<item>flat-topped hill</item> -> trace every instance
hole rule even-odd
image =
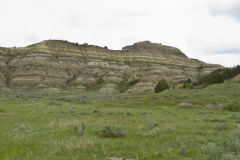
[[[148,41],[139,42],[125,47],[121,50],[110,50],[106,47],[102,47],[85,44],[71,43],[67,41],[57,40],[49,40],[19,48],[0,48],[0,88],[8,88],[12,89],[19,88],[48,88],[67,89],[90,90],[98,90],[104,92],[133,92],[152,91],[160,79],[166,79],[169,83],[173,85],[181,81],[189,78],[193,80],[202,75],[221,67],[220,65],[213,65],[189,58],[177,48],[155,43]]]

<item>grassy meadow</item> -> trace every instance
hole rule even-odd
[[[240,112],[234,112],[222,109],[224,105],[232,101],[240,99],[240,82],[228,82],[223,84],[213,85],[203,89],[170,89],[158,94],[107,94],[91,92],[82,93],[76,92],[69,92],[53,93],[41,91],[17,91],[15,92],[7,91],[0,93],[0,160],[7,160],[112,160],[204,160],[237,160],[240,156]]]

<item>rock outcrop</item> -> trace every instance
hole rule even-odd
[[[205,63],[198,60],[190,59],[178,49],[176,48],[154,43],[147,41],[136,43],[130,46],[125,47],[121,50],[110,50],[106,48],[85,44],[81,45],[65,41],[53,40],[48,40],[22,48],[0,48],[0,88],[8,88],[12,89],[23,88],[35,88],[44,89],[49,88],[87,90],[98,90],[104,92],[134,92],[153,91],[158,81],[164,78],[171,84],[175,84],[180,81],[185,80],[189,78],[194,80],[199,76],[210,72],[222,66],[214,65]]]

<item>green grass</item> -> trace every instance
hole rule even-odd
[[[40,91],[27,91],[5,92],[0,94],[0,159],[7,160],[73,160],[77,159],[84,160],[103,160],[113,157],[121,157],[144,160],[157,160],[161,159],[166,160],[172,160],[201,159],[201,148],[210,143],[218,144],[226,137],[232,134],[234,130],[238,130],[239,120],[239,112],[234,112],[228,111],[216,106],[235,100],[239,98],[240,83],[229,82],[217,85],[213,85],[201,90],[167,90],[159,94],[137,94],[133,95],[127,94],[105,94],[94,92],[87,92],[85,93],[73,92],[49,93]],[[115,128],[119,128],[127,135],[117,138],[104,138],[99,135],[99,131],[108,126]],[[177,107],[178,103],[191,103],[196,107],[189,109],[182,109]],[[84,128],[84,132],[79,133],[79,129]]]

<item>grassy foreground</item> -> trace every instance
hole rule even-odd
[[[179,89],[173,90],[168,90],[159,94],[139,95],[121,94],[83,93],[72,92],[52,93],[32,91],[5,92],[0,94],[0,159],[5,160],[101,160],[109,159],[118,160],[122,159],[145,160],[193,160],[198,159],[205,160],[211,160],[211,156],[217,153],[217,146],[221,145],[222,141],[231,135],[240,128],[240,113],[222,110],[221,105],[236,99],[240,99],[240,82],[230,82],[222,84],[210,86],[204,89],[184,90]],[[109,134],[103,131],[106,126],[118,128],[113,134],[125,134],[118,138],[99,136],[102,134]],[[179,104],[184,102],[193,104],[187,108],[178,107]],[[205,150],[212,150],[212,153],[203,152]],[[240,144],[237,149],[240,152]]]

